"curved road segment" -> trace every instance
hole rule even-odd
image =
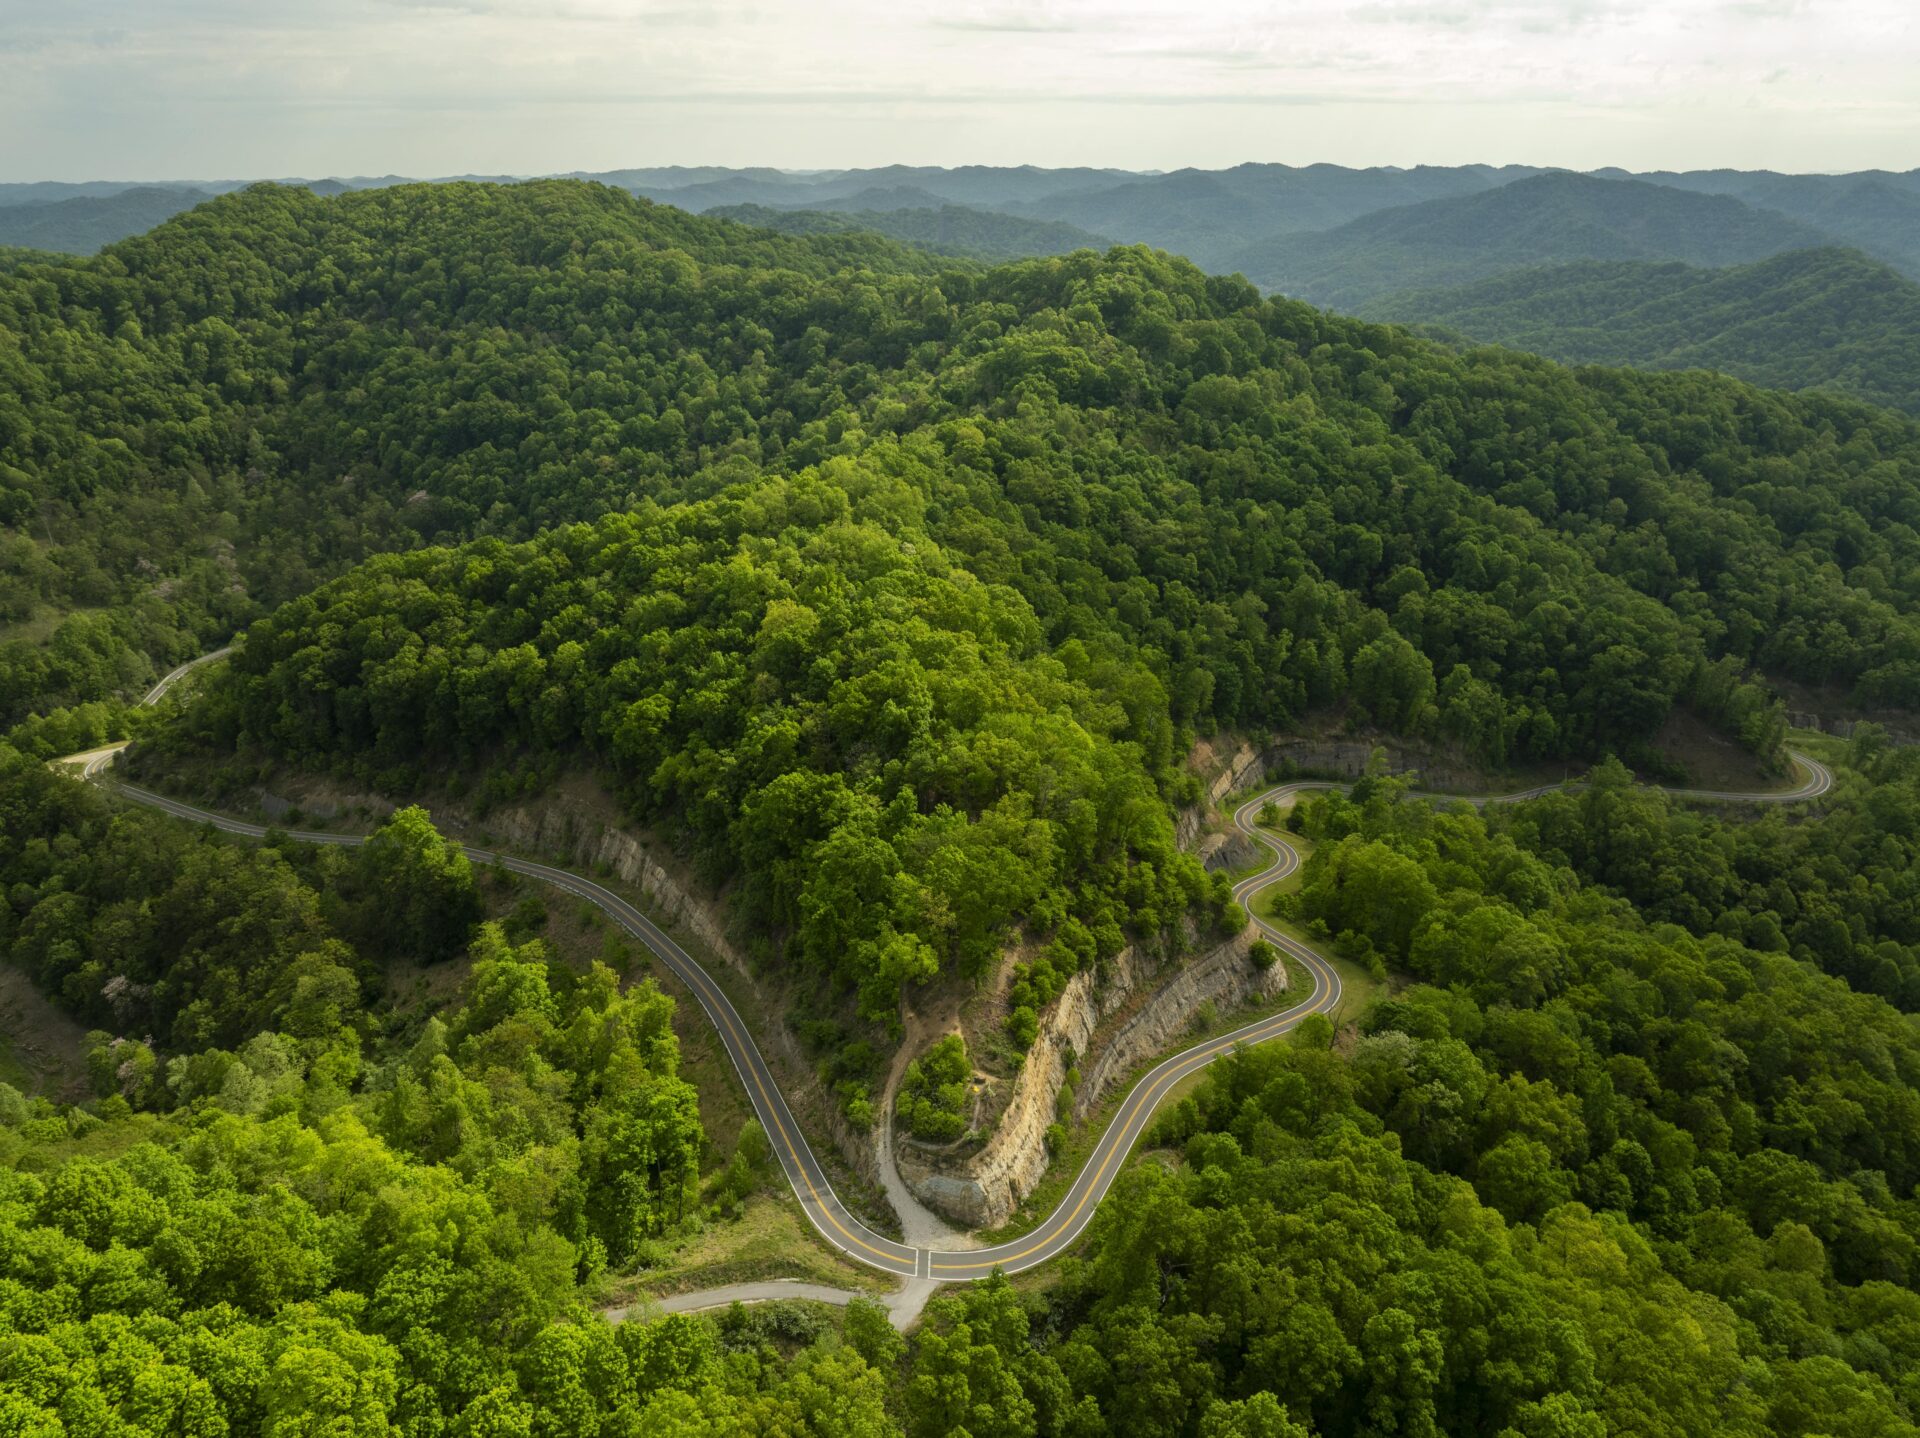
[[[850,1257],[901,1278],[951,1282],[984,1278],[996,1270],[1015,1272],[1049,1261],[1075,1244],[1164,1097],[1184,1079],[1240,1045],[1258,1043],[1290,1033],[1309,1015],[1333,1010],[1342,993],[1338,974],[1319,953],[1256,917],[1252,921],[1260,933],[1313,981],[1309,995],[1289,1009],[1175,1054],[1148,1072],[1129,1093],[1060,1205],[1029,1234],[991,1247],[953,1251],[916,1248],[874,1232],[846,1209],[832,1189],[738,1012],[702,966],[633,905],[592,880],[564,869],[482,849],[465,848],[469,859],[540,880],[595,904],[657,956],[692,993],[716,1028],[807,1217],[829,1243]],[[1273,853],[1268,867],[1236,884],[1233,896],[1246,907],[1256,892],[1296,871],[1301,856],[1283,837],[1258,830],[1260,807],[1304,791],[1337,787],[1324,781],[1295,781],[1274,786],[1239,806],[1233,820],[1241,832]],[[1814,799],[1830,789],[1833,775],[1815,759],[1792,752],[1804,781],[1793,790],[1749,793],[1667,790],[1674,797],[1751,802],[1787,802]],[[115,790],[132,801],[239,836],[264,838],[268,828],[206,811],[131,785],[115,784]],[[123,744],[71,757],[87,779],[100,779]],[[143,701],[154,704],[190,670],[230,652],[222,649],[180,667],[161,680]],[[315,844],[359,845],[365,836],[294,830],[288,837]],[[1475,804],[1517,801],[1542,795],[1559,786],[1547,786],[1509,795],[1467,800]]]

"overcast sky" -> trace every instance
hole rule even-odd
[[[1912,0],[1319,0],[1306,3],[905,0],[146,0],[0,0],[0,179],[163,178],[546,172],[681,163],[823,168],[890,163],[1100,164],[1132,168],[1217,167],[1248,161],[1391,163],[1529,162],[1575,167],[1845,169],[1920,166],[1920,31]]]

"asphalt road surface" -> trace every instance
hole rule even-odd
[[[953,1251],[913,1247],[875,1232],[850,1213],[834,1192],[744,1023],[720,987],[678,943],[622,897],[583,876],[564,869],[482,849],[465,849],[473,863],[497,864],[592,902],[651,950],[694,995],[719,1034],[806,1216],[828,1242],[849,1257],[904,1279],[954,1283],[986,1277],[996,1270],[1017,1272],[1046,1262],[1074,1246],[1166,1094],[1187,1077],[1240,1045],[1263,1042],[1292,1032],[1307,1016],[1333,1010],[1342,993],[1337,972],[1313,949],[1257,918],[1254,925],[1312,984],[1300,1004],[1172,1055],[1139,1079],[1119,1108],[1065,1198],[1030,1234],[990,1247]],[[1238,807],[1233,821],[1244,834],[1273,853],[1269,865],[1235,885],[1234,897],[1247,907],[1256,892],[1296,871],[1301,856],[1284,838],[1258,829],[1260,808],[1303,791],[1335,787],[1323,781],[1294,781],[1267,790]],[[1792,754],[1803,781],[1791,790],[1752,793],[1668,790],[1674,797],[1753,802],[1790,802],[1817,798],[1832,786],[1832,774],[1806,755]],[[212,813],[128,784],[112,785],[127,800],[243,837],[264,838],[267,827]],[[59,762],[79,765],[85,778],[102,780],[123,745],[113,745]],[[229,651],[221,650],[174,670],[154,687],[144,702],[155,703],[190,670]],[[293,830],[288,836],[302,842],[354,846],[364,842],[364,836]],[[1539,796],[1557,785],[1467,802],[1514,802]]]

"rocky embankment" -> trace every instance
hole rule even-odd
[[[729,939],[722,905],[698,892],[654,858],[641,838],[583,806],[560,799],[496,810],[485,819],[487,830],[508,846],[527,853],[556,852],[567,854],[588,869],[604,868],[642,894],[659,919],[680,930],[753,984],[759,983],[748,960]],[[874,1136],[848,1124],[836,1103],[822,1101],[810,1104],[810,1118],[824,1128],[849,1166],[871,1183],[881,1180]],[[785,1023],[773,1023],[754,1037],[783,1070],[783,1087],[799,1081],[811,1088],[814,1069]]]
[[[1083,1117],[1141,1060],[1176,1042],[1206,1005],[1224,1011],[1287,985],[1283,965],[1260,971],[1246,954],[1254,935],[1250,930],[1178,966],[1156,967],[1130,947],[1120,953],[1103,982],[1093,973],[1076,973],[1041,1018],[1041,1027],[991,1137],[979,1149],[931,1148],[897,1132],[893,1155],[902,1184],[930,1210],[969,1229],[990,1229],[1005,1222],[1046,1173],[1046,1130],[1054,1121],[1069,1068],[1082,1071],[1073,1099],[1073,1118]],[[1219,869],[1244,861],[1232,835],[1205,831],[1220,800],[1267,775],[1267,755],[1246,742],[1227,754],[1203,744],[1187,761],[1208,778],[1205,803],[1185,809],[1174,820],[1180,842]],[[1161,986],[1143,1000],[1139,994],[1156,980]]]
[[[900,1177],[915,1197],[935,1212],[970,1229],[1003,1224],[1047,1170],[1046,1129],[1055,1121],[1060,1093],[1070,1069],[1080,1068],[1073,1117],[1083,1118],[1144,1059],[1173,1045],[1207,1006],[1225,1012],[1284,988],[1287,974],[1281,964],[1261,971],[1247,955],[1254,936],[1250,929],[1186,961],[1159,966],[1130,948],[1117,957],[1103,980],[1090,971],[1075,975],[1041,1018],[1039,1033],[1014,1083],[1010,1100],[985,1145],[974,1151],[939,1151],[895,1134],[895,1157]],[[1209,814],[1222,798],[1265,775],[1268,756],[1245,743],[1230,753],[1200,750],[1191,762],[1210,777],[1206,803],[1178,815],[1180,842],[1219,867],[1245,861],[1229,835],[1203,833]]]
[[[640,892],[661,918],[685,930],[713,954],[744,975],[751,975],[747,962],[728,938],[719,906],[695,894],[650,854],[643,840],[605,820],[583,812],[563,801],[498,809],[488,815],[484,826],[507,846],[525,853],[556,852],[566,854],[591,871],[603,868]]]
[[[1043,1017],[1037,1037],[1016,1080],[1010,1102],[984,1147],[961,1159],[949,1159],[896,1135],[898,1171],[911,1192],[932,1210],[967,1228],[993,1227],[1005,1221],[1040,1180],[1048,1165],[1045,1131],[1055,1120],[1059,1095],[1069,1069],[1078,1066],[1082,1076],[1075,1095],[1075,1117],[1085,1116],[1102,1096],[1142,1060],[1172,1045],[1207,1004],[1224,1011],[1283,988],[1287,979],[1282,964],[1259,970],[1247,955],[1253,936],[1251,929],[1177,967],[1143,1003],[1129,1002],[1161,972],[1130,948],[1117,957],[1104,984],[1088,971],[1075,976]]]
[[[934,1212],[967,1227],[993,1227],[1005,1221],[1042,1178],[1049,1163],[1044,1139],[1069,1068],[1080,1068],[1072,1117],[1082,1119],[1144,1059],[1174,1045],[1207,1005],[1223,1013],[1286,987],[1284,965],[1261,971],[1246,955],[1254,934],[1251,930],[1182,964],[1157,967],[1128,949],[1101,983],[1090,973],[1077,974],[1041,1019],[1040,1033],[1015,1081],[1009,1103],[986,1143],[978,1149],[930,1149],[896,1133],[894,1156],[900,1177],[913,1195]],[[1260,783],[1275,770],[1359,777],[1378,747],[1367,739],[1299,738],[1260,747],[1246,741],[1230,747],[1203,742],[1189,757],[1189,766],[1204,777],[1205,801],[1176,815],[1178,840],[1211,868],[1237,868],[1254,862],[1260,854],[1237,830],[1218,825],[1217,808],[1226,797]],[[1424,754],[1418,761],[1425,777],[1438,784],[1464,783],[1471,778]],[[1403,768],[1415,756],[1393,753],[1394,768]],[[1143,999],[1145,986],[1160,985]]]

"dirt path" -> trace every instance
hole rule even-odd
[[[897,1093],[908,1063],[937,1038],[960,1030],[958,1002],[902,1010],[904,1033],[890,1067],[875,1128],[876,1160],[881,1184],[902,1225],[902,1236],[908,1244],[923,1248],[962,1248],[972,1246],[972,1239],[920,1203],[899,1174],[894,1151],[893,1118]]]

